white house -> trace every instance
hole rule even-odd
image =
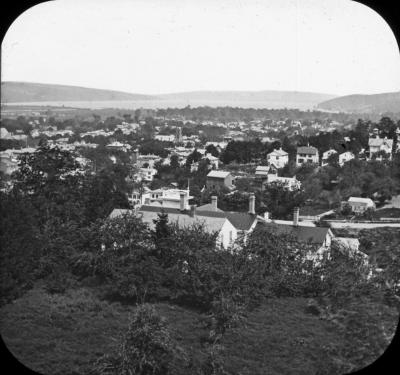
[[[213,211],[197,211],[195,206],[191,206],[190,210],[182,210],[174,208],[167,208],[143,205],[137,210],[114,209],[108,218],[113,218],[121,216],[125,214],[134,214],[141,218],[143,222],[147,224],[153,230],[155,226],[154,222],[158,217],[158,213],[165,212],[168,216],[169,223],[175,223],[181,228],[187,228],[197,224],[203,225],[205,231],[212,233],[218,232],[216,243],[216,246],[226,248],[233,244],[237,237],[237,230],[232,224],[223,212],[222,213]]]
[[[300,166],[306,163],[313,163],[318,164],[319,162],[319,158],[318,149],[314,147],[310,146],[302,146],[297,148],[296,163],[297,166]]]
[[[235,228],[237,233],[235,239],[242,239],[246,241],[249,234],[254,230],[256,226],[258,221],[258,217],[255,212],[255,197],[253,193],[249,195],[249,208],[248,212],[242,212],[224,211],[220,210],[217,206],[217,196],[211,196],[211,203],[203,205],[197,208],[197,212],[201,212],[205,211],[214,212],[224,213],[228,219]]]
[[[164,142],[174,142],[175,140],[175,135],[164,135],[158,134],[154,136],[155,139]]]
[[[367,209],[372,208],[370,209],[375,209],[375,203],[369,198],[354,197],[350,197],[346,203],[349,205],[354,213],[362,213],[366,211]]]
[[[264,184],[278,183],[282,184],[284,187],[291,191],[300,189],[301,187],[301,182],[294,177],[280,177],[276,175],[278,174],[268,174],[267,179]]]
[[[337,151],[333,149],[332,149],[325,151],[322,155],[322,166],[324,166],[328,164],[327,162],[330,157],[335,154],[337,154]]]
[[[339,154],[339,160],[338,162],[340,166],[341,166],[345,165],[343,164],[355,158],[354,154],[350,151],[346,151],[346,152]]]
[[[190,210],[189,200],[193,198],[193,196],[190,196],[189,189],[184,190],[176,189],[157,189],[155,190],[149,190],[143,193],[140,198],[140,204],[148,205],[153,206],[173,208],[184,210]]]
[[[389,158],[393,157],[392,156],[393,139],[388,139],[387,137],[383,138],[379,138],[379,136],[375,134],[375,137],[373,137],[369,138],[369,143],[368,141],[369,149],[369,156],[371,159],[373,155],[381,151],[385,152],[385,153],[389,154]]]
[[[289,158],[288,153],[281,148],[279,149],[274,149],[271,153],[267,154],[267,159],[268,163],[273,165],[277,168],[279,169],[284,167],[289,162]]]
[[[280,223],[279,221],[267,219],[259,221],[259,225],[265,226],[270,229],[275,233],[279,235],[287,235],[291,237],[293,241],[302,244],[306,244],[313,248],[306,255],[307,259],[318,261],[323,254],[326,253],[330,254],[331,246],[334,235],[330,228],[326,227],[321,227],[306,225],[302,225],[299,221],[299,209],[295,209],[293,215],[293,222],[289,223]]]

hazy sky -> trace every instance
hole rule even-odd
[[[308,91],[344,95],[356,93],[380,93],[400,90],[400,54],[395,38],[390,28],[379,14],[364,5],[347,0],[225,0],[145,0],[57,0],[38,5],[26,11],[12,24],[2,43],[2,81],[8,80],[66,84],[150,94],[199,90],[285,90]]]

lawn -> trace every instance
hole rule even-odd
[[[37,287],[12,303],[0,308],[0,328],[4,342],[17,359],[28,367],[42,374],[84,374],[89,373],[95,360],[113,348],[127,327],[130,313],[136,307],[102,301],[97,298],[94,290],[87,288],[70,290],[64,295],[50,295],[42,289]],[[324,347],[329,345],[340,346],[343,340],[333,323],[306,312],[307,298],[280,298],[270,300],[262,306],[250,313],[244,325],[235,330],[229,330],[222,340],[223,350],[222,355],[227,370],[231,373],[244,375],[271,374],[314,374],[326,357]],[[163,303],[155,305],[158,312],[167,319],[174,337],[188,354],[199,360],[205,357],[205,349],[201,344],[201,338],[206,336],[207,332],[200,323],[202,315],[198,312]]]

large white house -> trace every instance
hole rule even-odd
[[[147,189],[141,194],[138,192],[134,192],[130,198],[131,203],[133,206],[142,205],[150,205],[150,206],[174,208],[186,210],[190,209],[189,201],[194,197],[189,194],[189,189],[184,190],[178,189],[168,189],[162,188],[154,190]]]
[[[237,239],[237,230],[232,224],[223,212],[222,213],[213,211],[197,211],[195,206],[193,206],[188,210],[182,210],[174,208],[167,208],[143,205],[137,210],[114,209],[109,217],[113,218],[121,216],[125,214],[134,214],[141,218],[143,222],[147,224],[152,230],[155,227],[154,220],[156,220],[161,212],[167,213],[169,222],[177,224],[181,228],[187,228],[197,224],[203,225],[205,231],[212,233],[218,232],[216,243],[216,247],[228,248]]]
[[[277,168],[279,169],[284,167],[289,162],[289,158],[288,153],[281,148],[279,149],[274,149],[271,153],[267,154],[267,159],[268,163],[273,165]]]
[[[297,148],[296,163],[297,166],[300,166],[306,163],[313,163],[318,164],[319,162],[319,158],[318,149],[314,147],[310,146],[302,146]]]
[[[378,135],[374,135],[376,136],[374,137],[369,138],[369,143],[368,141],[369,149],[369,156],[371,159],[373,155],[381,151],[382,151],[389,155],[389,158],[393,157],[392,156],[393,140],[386,137],[385,138],[381,138],[380,139]]]

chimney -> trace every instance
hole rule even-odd
[[[247,213],[251,214],[255,214],[255,197],[254,193],[251,193],[249,197],[249,212]]]
[[[293,226],[298,226],[299,218],[299,208],[297,207],[295,207],[293,211]]]
[[[217,211],[217,198],[218,200],[217,196],[211,196],[211,199],[212,211]]]
[[[185,202],[185,192],[180,192],[180,210],[183,211],[184,211],[186,207]]]
[[[191,205],[190,207],[190,211],[189,213],[190,217],[195,217],[196,215],[196,205]]]
[[[265,211],[264,214],[264,220],[267,222],[271,221],[270,220],[269,216],[269,212],[267,211]]]

